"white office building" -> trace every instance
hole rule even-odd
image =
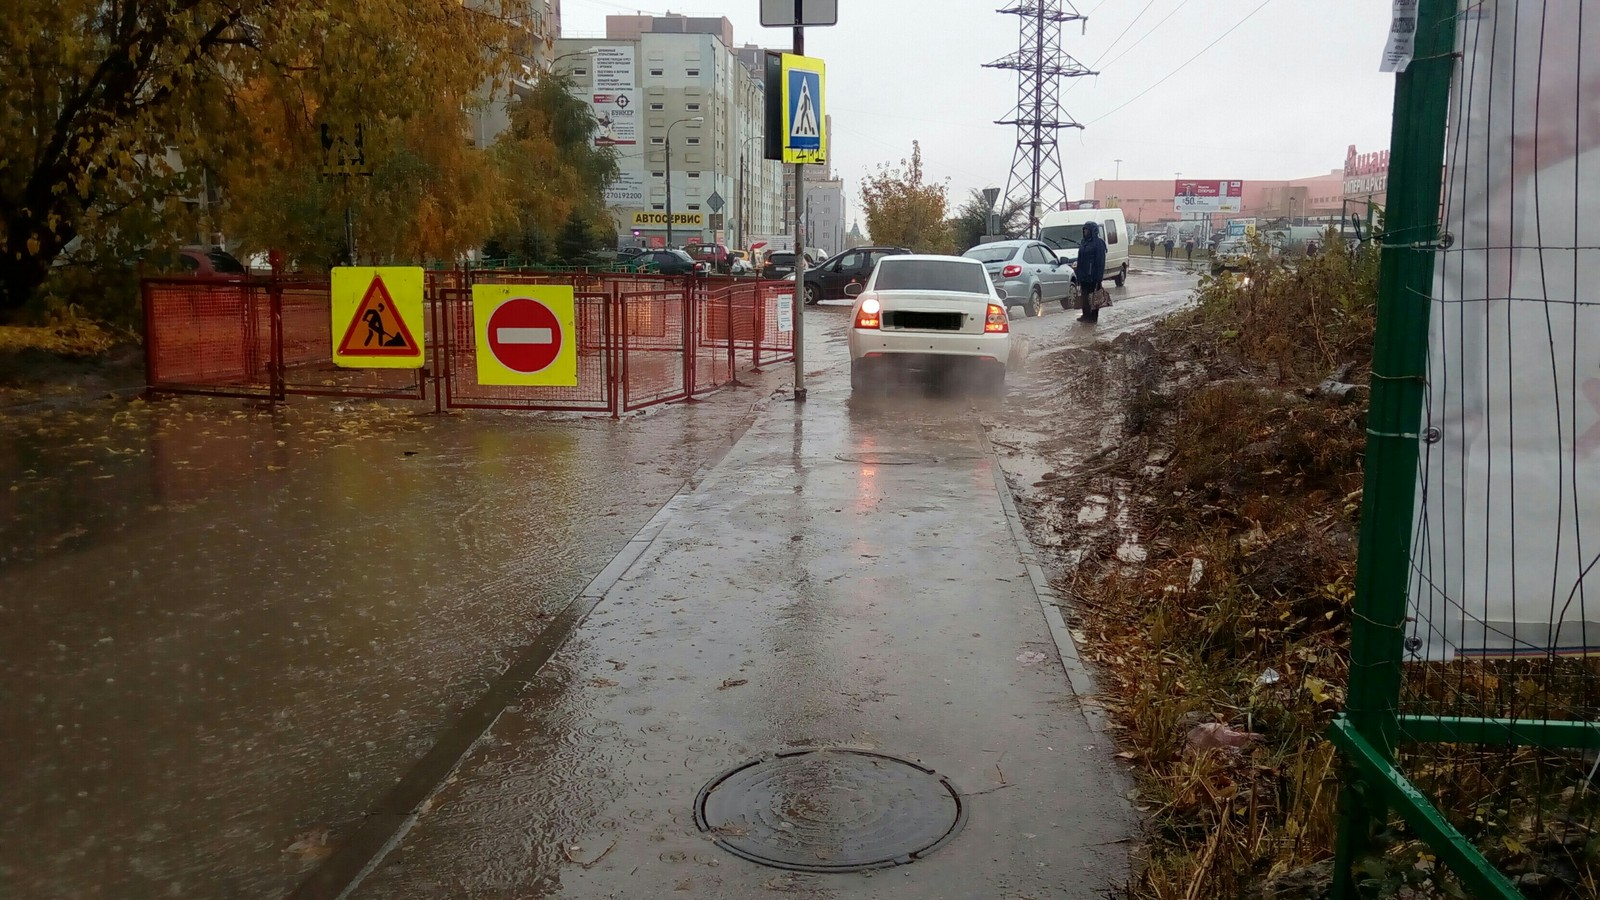
[[[609,16],[606,38],[563,38],[557,42],[553,70],[570,76],[577,92],[592,104],[600,124],[595,140],[616,150],[621,174],[606,194],[622,243],[643,246],[666,246],[668,206],[672,215],[671,244],[679,246],[698,241],[721,241],[733,247],[748,244],[747,235],[778,233],[782,211],[782,165],[762,159],[764,80],[741,61],[733,48],[732,24],[726,19],[668,16]]]

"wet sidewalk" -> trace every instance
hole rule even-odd
[[[837,369],[814,383],[807,405],[774,402],[695,490],[678,495],[591,590],[593,612],[525,688],[353,894],[359,897],[752,897],[774,892],[817,897],[1101,897],[1124,877],[1130,820],[1107,737],[1091,732],[1072,689],[999,492],[997,472],[970,401],[955,398],[856,404]],[[804,748],[852,748],[907,760],[938,775],[924,777],[873,755],[764,777],[736,773],[716,802],[752,810],[747,820],[706,834],[696,822],[697,795],[719,774],[773,754]],[[766,840],[794,860],[834,866],[869,840],[893,855],[898,837],[925,846],[943,836],[936,850],[908,865],[842,874],[798,873],[751,862],[717,846],[716,838],[748,848]]]

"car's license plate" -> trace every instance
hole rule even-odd
[[[964,323],[964,314],[957,312],[888,311],[885,315],[884,327],[892,329],[920,330],[959,331]]]

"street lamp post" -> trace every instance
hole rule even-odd
[[[673,247],[672,171],[671,164],[671,138],[672,128],[685,122],[700,123],[704,121],[704,116],[697,116],[678,120],[670,124],[667,129],[665,139],[665,169],[666,191],[666,223],[667,229],[666,242],[668,250]]]
[[[1119,158],[1114,160],[1114,162],[1116,165],[1116,170],[1115,180],[1120,182],[1120,165],[1123,160]]]
[[[762,139],[764,135],[758,134],[746,138],[741,146],[740,155],[740,174],[738,203],[739,207],[739,239],[742,247],[748,248],[748,216],[749,198],[748,183],[747,150],[751,142]]]
[[[596,57],[599,52],[599,48],[595,47],[591,47],[584,50],[571,52],[558,55],[550,59],[546,64],[549,69],[553,70],[555,64],[563,59],[580,57],[581,56],[592,58]]]

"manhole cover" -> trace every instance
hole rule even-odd
[[[958,833],[967,815],[959,794],[947,779],[911,762],[867,751],[837,749],[792,750],[747,763],[713,779],[696,798],[696,821],[701,830],[715,834],[717,845],[745,859],[778,868],[814,872],[843,872],[906,864],[929,854]]]
[[[854,462],[869,465],[899,465],[932,464],[939,462],[939,458],[931,454],[891,452],[859,452],[861,453],[841,454],[837,455],[836,459],[847,462]]]

